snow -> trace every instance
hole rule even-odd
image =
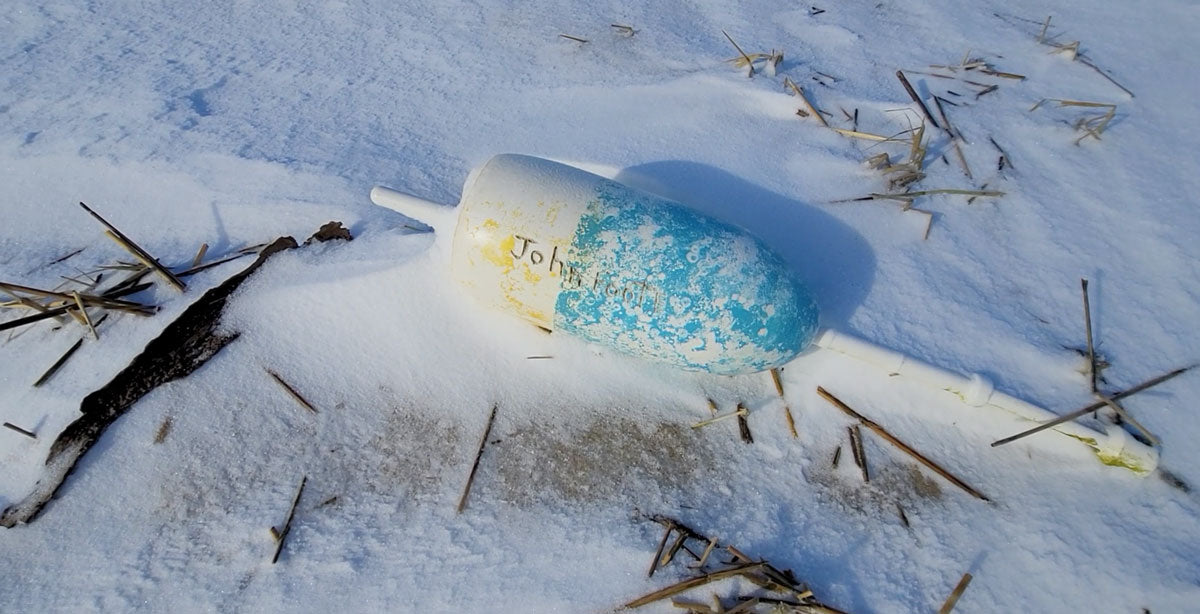
[[[958,611],[1190,611],[1200,597],[1200,500],[1163,480],[1099,464],[1086,447],[1048,432],[996,449],[987,444],[1029,425],[830,352],[805,354],[782,371],[800,439],[790,438],[769,375],[721,378],[644,363],[483,310],[450,281],[443,247],[366,198],[376,183],[451,205],[472,167],[508,150],[560,160],[681,201],[761,236],[810,282],[826,324],[956,372],[982,374],[1003,391],[1061,414],[1091,402],[1083,359],[1079,278],[1089,278],[1095,333],[1113,391],[1199,359],[1200,287],[1196,105],[1192,49],[1200,8],[1177,0],[1095,6],[1078,0],[959,3],[933,0],[799,7],[768,3],[359,2],[87,3],[17,0],[0,15],[0,280],[41,287],[127,257],[75,203],[84,200],[166,264],[186,265],[204,241],[212,259],[287,233],[302,240],[328,220],[341,220],[357,238],[279,254],[231,299],[224,325],[242,335],[195,374],[153,390],[107,431],[36,521],[0,532],[0,609],[7,612],[164,610],[607,611],[686,575],[679,562],[645,579],[660,528],[633,513],[666,514],[797,574],[825,602],[851,612],[934,611],[966,570],[975,575]],[[84,331],[42,323],[3,337],[0,419],[38,432],[37,440],[0,428],[0,508],[23,499],[39,478],[53,436],[78,416],[79,401],[109,379],[205,290],[250,264],[247,258],[192,277],[184,295],[162,286],[135,298],[163,306],[155,317],[112,316],[46,386],[29,386]],[[782,86],[791,77],[836,127],[850,127],[839,109],[859,110],[859,130],[893,135],[921,118],[894,75],[903,68],[917,90],[944,96],[975,180],[965,178],[945,134],[931,128],[925,179],[913,188],[1002,189],[1003,198],[923,197],[914,204],[934,216],[927,241],[924,216],[884,201],[832,203],[888,189],[885,178],[861,162],[882,150],[902,161],[908,146],[848,139],[794,114],[803,105]],[[1191,372],[1125,403],[1162,441],[1162,466],[1188,484],[1200,484],[1199,425],[1190,412],[1200,380]],[[864,430],[871,483],[849,462],[845,417],[814,393],[819,384],[989,496],[992,504],[973,499]],[[1001,86],[992,93],[923,74],[968,52],[1026,80],[967,76]],[[1116,116],[1099,141],[1079,138],[1071,124],[1091,109],[1033,105],[1045,97],[1116,103]],[[1136,95],[1133,99],[1090,68],[1036,41],[1046,14],[1057,42],[1080,40],[1083,53]],[[777,76],[744,76],[722,29],[749,52],[785,51]],[[744,401],[756,443],[742,444],[733,420],[694,430],[688,425],[708,416],[707,397],[727,412]],[[498,414],[464,513],[454,511],[492,405]],[[268,528],[281,525],[303,475],[309,479],[279,564]],[[319,409],[311,415],[286,396],[265,371],[277,371]],[[696,598],[735,594],[735,582],[696,591]],[[1003,171],[989,135],[1009,154]],[[638,611],[677,611],[665,602]],[[627,38],[608,24],[635,26]]]

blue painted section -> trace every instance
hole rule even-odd
[[[818,327],[818,308],[809,291],[774,252],[743,230],[702,215],[679,204],[606,180],[600,184],[578,226],[564,270],[563,286],[556,303],[554,326],[593,342],[608,345],[629,354],[660,360],[686,369],[731,375],[765,370],[788,362],[810,343]]]

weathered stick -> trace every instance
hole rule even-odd
[[[302,396],[277,373],[270,369],[265,370],[288,394],[295,401],[313,414],[317,414],[318,410]]]
[[[173,286],[181,291],[186,290],[186,284],[159,263],[147,252],[122,233],[114,226],[81,201],[79,205],[109,230],[114,238],[140,260],[162,276]]]
[[[855,411],[823,388],[818,386],[817,393],[823,398],[848,415],[858,420],[864,426],[871,430],[939,475],[970,494],[984,501],[990,501],[990,499],[895,437],[876,423]]]
[[[960,580],[939,610],[937,614],[949,614],[952,610],[963,593],[971,581],[973,577],[970,573],[964,573]]]
[[[286,520],[281,530],[271,527],[271,532],[276,541],[276,548],[272,560],[272,564],[276,563],[284,546],[285,539],[290,532],[291,526],[297,506],[306,485],[307,476],[305,475],[293,500]]]
[[[456,509],[456,513],[461,514],[466,507],[468,498],[476,473],[496,416],[498,405],[494,405],[491,411],[471,469]]]
[[[941,128],[925,104],[918,95],[907,79],[902,70],[897,70],[896,74],[901,83],[914,102],[916,102],[927,119],[937,128]]]
[[[1192,369],[1195,365],[1178,369],[1143,382],[1133,387],[1109,396],[1106,396],[1101,400],[1030,429],[996,441],[991,444],[992,448],[1003,445],[1067,422],[1074,420],[1104,406],[1110,401],[1114,402],[1142,391],[1167,381]]]

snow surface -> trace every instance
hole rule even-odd
[[[956,612],[1194,612],[1200,602],[1200,504],[1195,493],[1099,464],[1085,447],[1048,433],[995,449],[987,443],[1027,426],[837,355],[810,353],[782,374],[801,437],[790,438],[769,376],[709,377],[638,362],[479,308],[447,279],[445,257],[399,215],[371,205],[366,194],[377,182],[452,204],[470,168],[505,150],[559,159],[683,201],[762,236],[812,283],[825,323],[954,371],[984,373],[999,389],[1062,413],[1091,401],[1083,363],[1079,277],[1089,278],[1095,329],[1111,391],[1200,359],[1200,233],[1194,45],[1200,6],[1177,0],[1134,3],[937,1],[828,4],[820,14],[796,3],[371,2],[80,3],[14,1],[0,14],[0,280],[43,287],[125,256],[74,203],[84,199],[165,263],[185,265],[204,241],[212,258],[288,233],[302,239],[331,218],[344,222],[358,238],[283,254],[265,266],[232,300],[225,321],[243,335],[195,374],[151,392],[105,433],[36,522],[0,532],[0,611],[608,611],[685,575],[679,563],[645,579],[659,529],[633,513],[667,514],[798,574],[824,602],[852,612],[934,611],[966,570],[975,575]],[[161,286],[136,298],[164,306],[154,318],[113,317],[45,387],[29,386],[83,331],[41,324],[10,336],[0,349],[1,419],[39,432],[37,441],[0,429],[0,508],[23,498],[36,480],[53,436],[78,415],[79,400],[115,374],[186,305],[249,261],[197,275],[183,296]],[[857,108],[860,130],[894,135],[920,118],[893,74],[902,67],[918,90],[944,95],[976,179],[963,176],[945,133],[931,129],[925,187],[988,188],[1007,192],[1001,199],[931,196],[915,203],[934,215],[927,241],[924,216],[885,202],[830,203],[887,189],[885,178],[861,163],[881,150],[903,160],[907,146],[850,140],[794,114],[802,104],[781,85],[790,76],[839,128]],[[1187,483],[1200,483],[1198,379],[1192,372],[1126,403],[1162,441],[1162,465]],[[868,433],[869,485],[847,459],[845,418],[814,394],[821,384],[993,498],[991,504],[972,499]],[[932,64],[957,64],[967,51],[1027,80],[969,76],[1000,88],[976,99],[978,88],[917,73]],[[1045,97],[1117,103],[1104,140],[1074,144],[1080,108],[1030,107]],[[735,55],[721,29],[749,52],[785,50],[777,75],[750,78],[724,61]],[[743,445],[731,420],[694,431],[688,425],[708,415],[707,396],[727,411],[745,401],[756,443]],[[1071,42],[1137,96],[1133,99],[1093,70],[1036,42],[1047,13],[1056,42]],[[453,512],[492,404],[499,414],[464,514]],[[309,480],[279,564],[267,528],[281,524],[302,475]],[[320,412],[305,413],[264,373],[269,367],[297,386]],[[989,135],[1010,155],[1002,172]],[[734,595],[735,582],[696,591]],[[608,24],[629,23],[638,33],[624,38]],[[153,442],[166,418],[172,427],[161,445]]]

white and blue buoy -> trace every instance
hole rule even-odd
[[[435,208],[387,188],[374,188],[372,199],[432,225],[440,232],[449,221],[455,228],[451,259],[453,276],[481,301],[551,330],[562,331],[628,354],[692,370],[731,375],[767,370],[789,362],[812,342],[818,328],[818,309],[813,296],[778,255],[746,231],[704,215],[681,204],[655,196],[571,166],[532,156],[505,154],[495,156],[468,178],[459,208]],[[456,212],[457,222],[447,216],[447,210]]]

